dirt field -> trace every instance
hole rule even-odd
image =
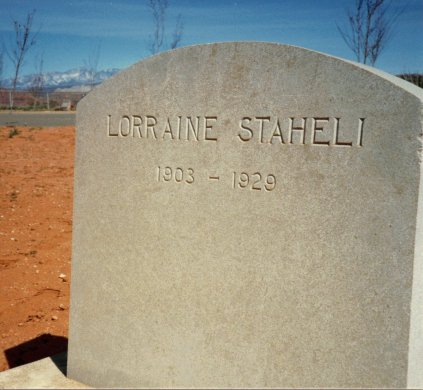
[[[67,345],[72,219],[74,130],[74,126],[50,128],[18,128],[18,134],[14,135],[13,127],[0,127],[0,351],[0,371],[63,351]]]

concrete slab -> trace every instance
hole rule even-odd
[[[14,368],[0,373],[0,389],[19,389],[30,388],[34,389],[67,388],[72,388],[77,389],[90,387],[79,382],[69,379],[65,376],[67,359],[67,353],[63,353],[54,356],[39,360],[35,362]]]

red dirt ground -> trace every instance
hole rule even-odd
[[[51,128],[18,128],[19,134],[10,138],[14,127],[0,127],[0,351],[0,371],[47,356],[64,351],[67,343],[72,223],[74,126]]]

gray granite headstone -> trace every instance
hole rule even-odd
[[[364,66],[297,47],[263,43],[222,43],[182,48],[151,57],[108,80],[79,103],[77,114],[77,130],[70,330],[68,375],[91,386],[164,388],[379,387],[423,387],[423,246],[421,169],[422,147],[422,90],[400,79]]]

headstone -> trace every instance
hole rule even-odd
[[[85,97],[78,106],[76,155],[70,333],[68,373],[70,377],[91,386],[148,388],[423,387],[423,238],[421,162],[422,152],[422,91],[411,84],[371,68],[301,48],[267,43],[223,43],[182,48],[148,58],[109,80]]]

